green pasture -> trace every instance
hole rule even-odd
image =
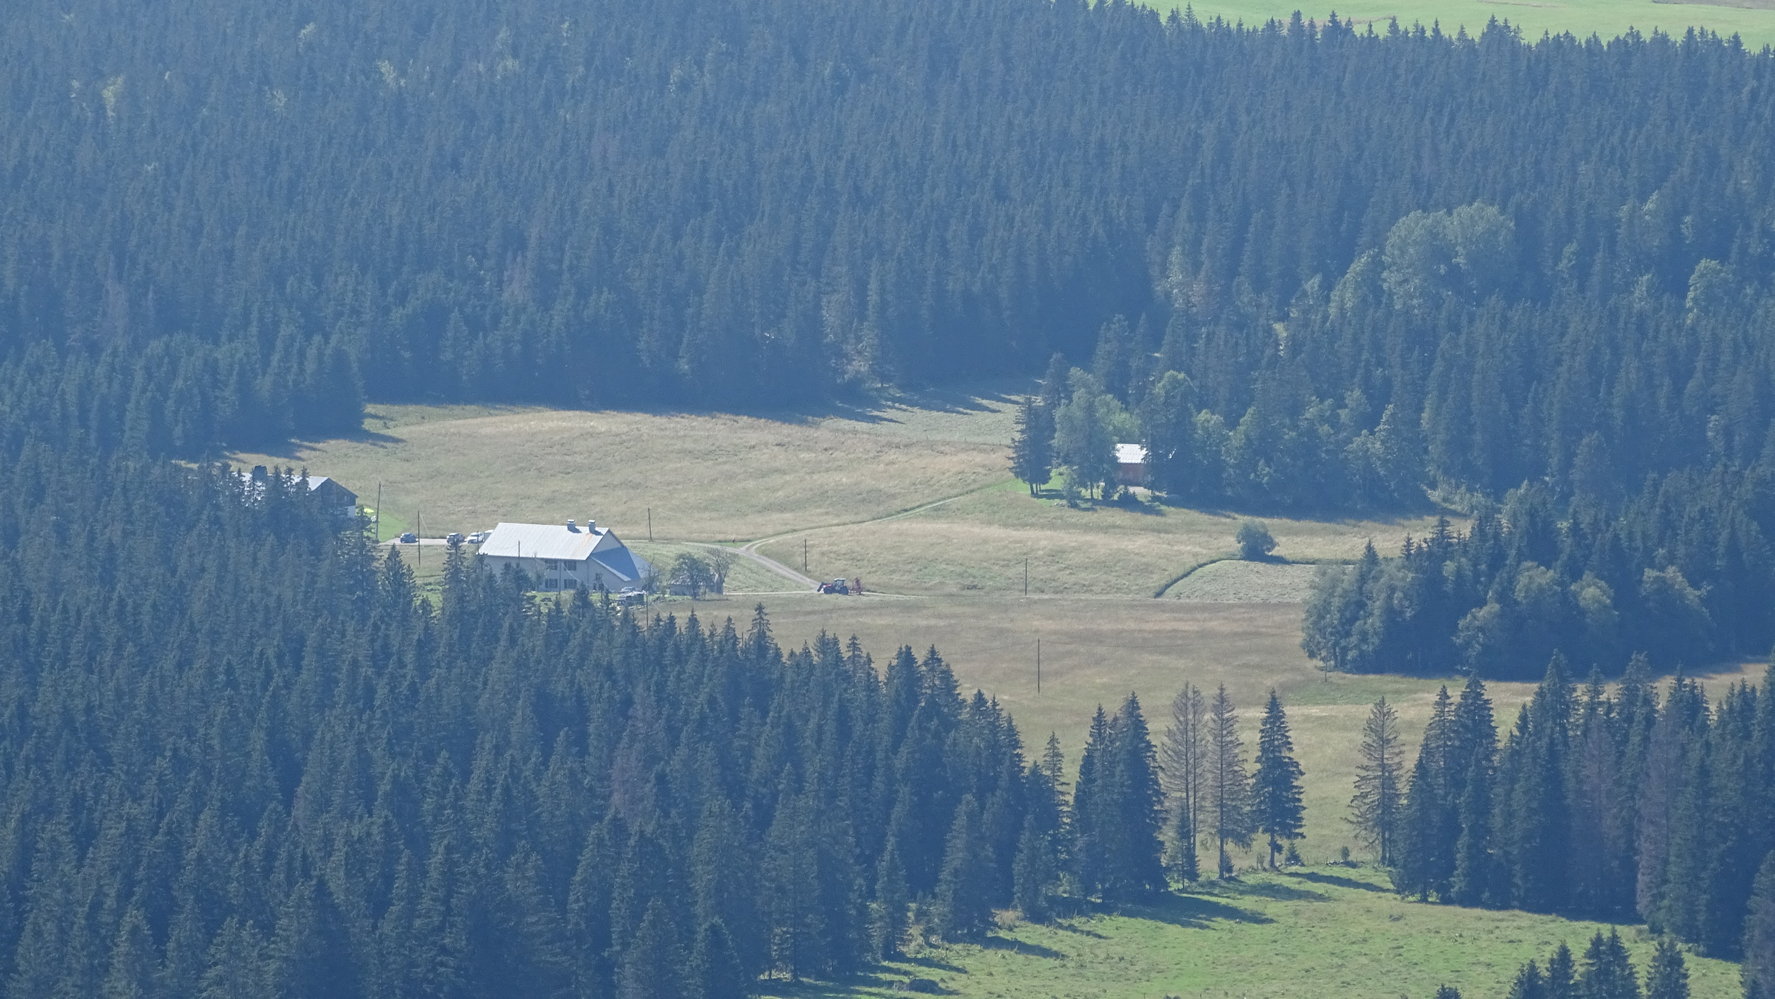
[[[1296,9],[1312,20],[1323,21],[1334,11],[1341,20],[1354,21],[1359,31],[1372,24],[1377,32],[1384,32],[1390,20],[1397,19],[1402,27],[1437,24],[1449,35],[1461,29],[1476,37],[1494,17],[1517,28],[1525,40],[1535,41],[1547,34],[1569,33],[1582,39],[1594,34],[1608,40],[1634,30],[1648,36],[1654,29],[1680,38],[1690,26],[1726,36],[1738,34],[1753,50],[1775,42],[1775,3],[1768,0],[1728,0],[1724,2],[1661,2],[1657,0],[1447,0],[1436,2],[1389,3],[1384,0],[1363,0],[1311,8],[1253,0],[1209,0],[1187,3],[1199,19],[1208,20],[1216,17],[1254,27],[1274,18],[1286,22]],[[1185,9],[1186,0],[1161,0],[1153,5],[1164,11]]]
[[[1611,926],[1524,913],[1472,910],[1403,901],[1392,893],[1383,875],[1369,868],[1318,866],[1278,873],[1259,874],[1110,913],[1086,914],[1048,925],[1021,924],[1007,917],[983,945],[914,947],[910,957],[841,983],[767,983],[767,997],[886,998],[907,994],[893,987],[915,977],[933,980],[946,994],[974,999],[1160,999],[1427,999],[1444,983],[1472,999],[1501,999],[1522,962],[1544,959],[1562,941],[1580,956],[1592,935]],[[1734,999],[1739,993],[1737,965],[1687,954],[1693,999]],[[1642,977],[1655,940],[1640,927],[1619,927]]]

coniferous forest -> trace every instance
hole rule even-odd
[[[1522,551],[1392,570],[1389,587],[1358,586],[1338,614],[1364,619],[1364,637],[1328,636],[1339,669],[1542,663],[1539,621],[1550,614],[1573,661],[1618,671],[1636,649],[1669,661],[1769,648],[1775,622],[1753,596],[1771,587],[1771,315],[1775,57],[1711,35],[1524,39],[1497,23],[1475,37],[1412,26],[1280,23],[1242,29],[1117,2],[641,3],[334,4],[220,12],[204,0],[141,5],[25,3],[0,39],[0,380],[0,433],[50,427],[107,451],[183,456],[356,428],[365,399],[778,407],[891,383],[1042,370],[1056,351],[1091,373],[1088,393],[1118,400],[1149,447],[1157,485],[1179,500],[1325,512],[1410,509],[1434,494],[1476,514],[1516,493],[1561,528],[1508,542]],[[1629,627],[1644,611],[1698,638],[1671,655]],[[1433,648],[1400,650],[1389,634],[1428,633]],[[1399,610],[1403,592],[1444,590]],[[1524,526],[1506,517],[1486,545]]]
[[[1657,696],[1644,672],[1775,644],[1775,287],[1775,57],[1714,36],[1522,39],[1502,24],[1474,36],[1401,25],[1205,23],[1120,2],[619,0],[267,5],[22,0],[0,34],[0,859],[0,990],[9,995],[746,995],[761,975],[834,976],[896,952],[911,930],[977,940],[1000,905],[1037,917],[1069,896],[1115,902],[1200,873],[1196,846],[1261,843],[1272,860],[1300,829],[1281,704],[1265,712],[1253,789],[1226,695],[1191,702],[1190,777],[1161,765],[1137,700],[1097,716],[1070,796],[1058,744],[1033,759],[996,703],[962,695],[937,649],[874,660],[853,642],[780,649],[762,612],[748,624],[640,620],[587,599],[545,604],[456,562],[434,607],[394,561],[278,483],[254,489],[204,462],[229,447],[356,430],[367,399],[768,408],[956,377],[1049,372],[1041,417],[1071,432],[1124,424],[1148,447],[1156,486],[1173,500],[1298,512],[1417,511],[1433,496],[1471,518],[1322,580],[1307,611],[1306,650],[1331,668],[1549,678],[1500,746],[1480,684],[1443,706],[1385,830],[1402,891],[1439,900],[1647,920],[1712,953],[1746,952],[1748,994],[1775,996],[1771,691],[1737,688],[1710,705],[1683,680]],[[1627,675],[1617,693],[1572,688],[1565,664]]]
[[[941,656],[903,650],[878,670],[861,649],[828,639],[785,655],[762,613],[745,629],[667,618],[651,626],[587,600],[543,606],[454,555],[438,608],[421,599],[399,557],[376,558],[362,533],[340,529],[300,488],[245,496],[238,477],[150,464],[67,461],[35,448],[9,466],[0,597],[0,992],[13,996],[741,996],[764,974],[829,977],[901,947],[912,899],[929,900],[932,925],[955,939],[979,934],[993,905],[1010,905],[1014,861],[1033,868],[1025,892],[1052,893],[1059,875],[1058,752],[1027,766],[1012,722],[985,697],[962,698]]]

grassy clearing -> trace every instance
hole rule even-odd
[[[1210,689],[1224,682],[1247,718],[1247,741],[1254,750],[1256,711],[1273,685],[1287,704],[1307,778],[1307,859],[1324,863],[1352,841],[1345,817],[1360,726],[1372,701],[1383,694],[1398,706],[1410,739],[1421,732],[1437,682],[1393,677],[1325,676],[1299,650],[1299,595],[1312,569],[1226,561],[1197,570],[1154,601],[1151,594],[1192,566],[1231,554],[1238,514],[1144,506],[1072,510],[1053,500],[1034,501],[1004,470],[1015,401],[1004,391],[926,396],[859,410],[783,420],[708,414],[586,413],[476,407],[379,407],[359,438],[304,445],[280,456],[238,455],[242,464],[282,462],[336,477],[373,503],[376,481],[383,481],[383,537],[391,537],[421,510],[427,535],[486,528],[496,522],[596,517],[663,569],[691,542],[775,537],[762,551],[799,569],[804,539],[814,578],[863,576],[869,597],[816,596],[742,558],[736,562],[727,597],[666,605],[661,610],[745,621],[760,599],[768,606],[779,641],[794,647],[823,631],[859,637],[881,659],[903,644],[941,647],[966,689],[983,688],[1007,705],[1033,747],[1056,731],[1075,765],[1091,712],[1137,691],[1157,732],[1171,697],[1185,679]],[[1428,529],[1429,521],[1266,521],[1283,559],[1352,559],[1370,537],[1383,552]],[[1504,725],[1529,693],[1528,685],[1497,684],[1491,689]],[[402,557],[423,563],[422,584],[443,568],[443,549],[402,547]],[[1035,691],[1036,641],[1041,643],[1043,690]],[[1026,558],[1031,596],[1021,596]],[[650,507],[655,540],[646,540]]]
[[[1173,599],[1213,603],[1300,603],[1306,600],[1319,567],[1315,565],[1227,560],[1203,566],[1167,590],[1166,596]]]
[[[1016,400],[1004,390],[941,394],[789,421],[730,415],[566,412],[478,407],[377,406],[358,438],[302,444],[281,455],[235,454],[238,464],[291,463],[340,479],[372,504],[381,483],[384,539],[421,521],[427,535],[483,529],[499,521],[551,522],[569,517],[598,519],[630,543],[778,539],[760,550],[786,565],[801,567],[805,541],[810,576],[861,576],[871,589],[915,593],[1022,593],[1026,559],[1031,593],[1090,593],[1148,596],[1190,566],[1231,553],[1238,515],[1142,505],[1070,509],[1057,500],[1032,500],[1006,469]],[[1353,559],[1369,537],[1386,551],[1429,526],[1422,519],[1393,522],[1269,520],[1281,558]],[[759,580],[740,589],[781,590],[779,582]]]
[[[1669,2],[1665,0],[1443,0],[1435,2],[1390,3],[1378,0],[1307,6],[1261,0],[1211,0],[1190,3],[1197,17],[1205,20],[1217,17],[1254,26],[1273,18],[1287,21],[1295,10],[1321,22],[1334,10],[1340,19],[1355,21],[1359,29],[1372,22],[1377,32],[1385,31],[1388,20],[1396,17],[1402,26],[1439,24],[1444,32],[1453,35],[1459,27],[1476,36],[1492,18],[1509,21],[1531,42],[1548,33],[1570,33],[1581,38],[1596,34],[1604,38],[1618,37],[1633,28],[1645,35],[1656,29],[1679,38],[1689,27],[1705,28],[1723,36],[1738,33],[1752,49],[1775,42],[1775,5],[1762,0],[1730,0],[1726,2]],[[1159,0],[1154,5],[1162,11],[1183,10],[1186,0]]]
[[[1400,901],[1374,870],[1321,867],[1252,877],[1230,885],[1167,898],[1154,905],[1068,920],[1055,927],[1013,923],[992,935],[986,946],[937,946],[842,985],[784,986],[765,994],[783,997],[894,997],[893,984],[914,977],[934,979],[951,994],[976,999],[1149,999],[1166,994],[1195,999],[1345,999],[1355,997],[1427,999],[1440,984],[1451,984],[1473,999],[1503,996],[1518,966],[1530,959],[1541,961],[1562,940],[1580,954],[1591,935],[1611,927],[1517,912],[1486,912]],[[1723,999],[1738,995],[1737,967],[1731,963],[1687,956],[1695,999]],[[1643,970],[1654,941],[1640,928],[1623,928],[1635,962]]]
[[[1190,566],[1235,554],[1233,537],[1243,517],[1235,512],[1200,511],[1149,504],[1072,509],[1056,499],[1031,500],[1023,484],[1003,479],[994,485],[887,521],[797,532],[760,547],[761,554],[799,565],[803,538],[809,541],[810,573],[815,576],[859,575],[874,589],[905,593],[951,593],[969,591],[1021,595],[1027,559],[1030,594],[1099,594],[1149,596]],[[1385,521],[1310,521],[1264,518],[1278,542],[1277,557],[1298,560],[1354,560],[1370,538],[1381,551],[1396,551],[1405,534],[1424,535],[1433,522],[1425,518]]]
[[[231,456],[239,465],[293,463],[339,479],[372,504],[381,482],[384,537],[395,522],[422,516],[427,534],[483,529],[501,521],[550,523],[570,517],[598,519],[628,541],[654,539],[717,541],[760,538],[813,525],[851,523],[892,514],[926,501],[1002,482],[1009,431],[995,444],[959,438],[996,433],[1005,404],[983,403],[979,409],[914,414],[903,407],[884,407],[882,412],[788,423],[744,416],[377,406],[357,438],[302,444],[281,455],[239,454]]]

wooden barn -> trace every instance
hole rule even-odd
[[[1147,466],[1147,450],[1143,445],[1131,443],[1116,443],[1115,448],[1115,482],[1127,486],[1146,486],[1148,481]]]

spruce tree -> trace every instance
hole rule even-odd
[[[1448,897],[1460,905],[1478,905],[1496,902],[1498,876],[1493,851],[1494,770],[1496,735],[1491,705],[1482,680],[1476,675],[1468,677],[1451,718],[1451,747],[1445,768],[1446,808],[1452,811],[1456,831],[1449,878]]]
[[[1754,884],[1744,928],[1742,951],[1742,977],[1746,999],[1775,999],[1775,850],[1763,859]]]
[[[1456,813],[1460,832],[1455,844],[1454,867],[1449,880],[1449,899],[1459,905],[1474,906],[1499,903],[1501,891],[1496,859],[1491,849],[1493,823],[1492,772],[1483,759],[1471,758]]]
[[[1545,974],[1547,999],[1575,999],[1577,994],[1575,958],[1567,945],[1561,941],[1548,961]]]
[[[890,960],[900,956],[908,928],[908,906],[910,901],[904,869],[900,862],[896,837],[889,836],[886,847],[877,866],[875,884],[875,897],[871,907],[872,918],[871,933],[873,952],[878,960]]]
[[[633,939],[623,954],[617,982],[616,999],[672,999],[684,994],[683,978],[687,955],[681,946],[676,928],[664,903],[656,897],[650,901]]]
[[[1395,887],[1404,895],[1415,896],[1421,901],[1427,900],[1438,890],[1434,862],[1440,836],[1438,819],[1441,809],[1438,792],[1427,754],[1420,752],[1409,778],[1401,824],[1400,840],[1391,876]]]
[[[1681,950],[1670,938],[1662,938],[1658,941],[1646,979],[1645,999],[1689,999],[1689,978]]]
[[[986,853],[981,835],[979,809],[972,795],[966,795],[958,806],[946,844],[941,872],[931,907],[931,928],[941,939],[954,941],[983,939],[990,927],[992,914],[987,887]]]
[[[1130,692],[1112,722],[1114,752],[1112,784],[1115,796],[1110,839],[1115,844],[1108,865],[1107,894],[1118,899],[1133,899],[1165,887],[1160,836],[1163,819],[1163,802],[1155,751],[1137,696]]]
[[[1038,923],[1046,921],[1050,914],[1049,897],[1057,878],[1058,868],[1051,840],[1051,834],[1038,828],[1033,816],[1026,823],[1020,836],[1013,868],[1013,903],[1025,920]]]
[[[1405,775],[1396,710],[1382,697],[1372,707],[1364,726],[1356,768],[1355,791],[1350,804],[1350,818],[1363,842],[1376,852],[1376,858],[1382,866],[1389,867],[1395,862],[1396,844],[1405,796]]]
[[[1200,879],[1200,871],[1196,831],[1190,820],[1188,810],[1180,803],[1172,803],[1168,809],[1164,842],[1166,870],[1172,880],[1181,884],[1192,884]]]
[[[1563,657],[1555,655],[1543,680],[1523,714],[1517,735],[1512,738],[1514,785],[1509,789],[1508,862],[1511,869],[1514,903],[1532,912],[1552,912],[1566,903],[1566,863],[1569,822],[1565,789],[1572,693],[1564,675]]]
[[[714,999],[742,999],[750,994],[753,979],[743,971],[740,959],[724,924],[718,919],[704,924],[696,942],[685,977],[690,988],[689,994]]]
[[[1617,931],[1612,930],[1606,939],[1600,932],[1595,935],[1586,951],[1576,987],[1576,999],[1640,999],[1637,977],[1626,950]]]
[[[1052,446],[1054,435],[1052,412],[1034,397],[1027,397],[1020,406],[1012,446],[1011,470],[1016,477],[1027,484],[1031,496],[1035,496],[1052,475]]]
[[[1070,845],[1073,874],[1080,896],[1088,897],[1099,894],[1107,875],[1109,846],[1106,811],[1112,808],[1107,802],[1111,797],[1108,785],[1112,772],[1110,757],[1112,736],[1108,715],[1099,704],[1093,717],[1081,757],[1070,812]]]
[[[1219,878],[1233,874],[1233,864],[1227,848],[1229,843],[1240,848],[1249,847],[1253,834],[1250,786],[1243,760],[1243,745],[1239,734],[1236,710],[1223,684],[1218,688],[1209,708],[1208,759],[1206,793],[1206,805],[1211,817],[1213,835],[1217,844],[1217,869]]]
[[[1545,980],[1535,961],[1531,960],[1520,968],[1505,999],[1547,999]]]
[[[1268,864],[1274,870],[1278,865],[1277,858],[1284,842],[1291,843],[1301,837],[1304,817],[1301,782],[1302,768],[1292,755],[1293,746],[1284,710],[1276,692],[1271,689],[1260,726],[1259,744],[1252,784],[1254,827],[1268,837]]]

